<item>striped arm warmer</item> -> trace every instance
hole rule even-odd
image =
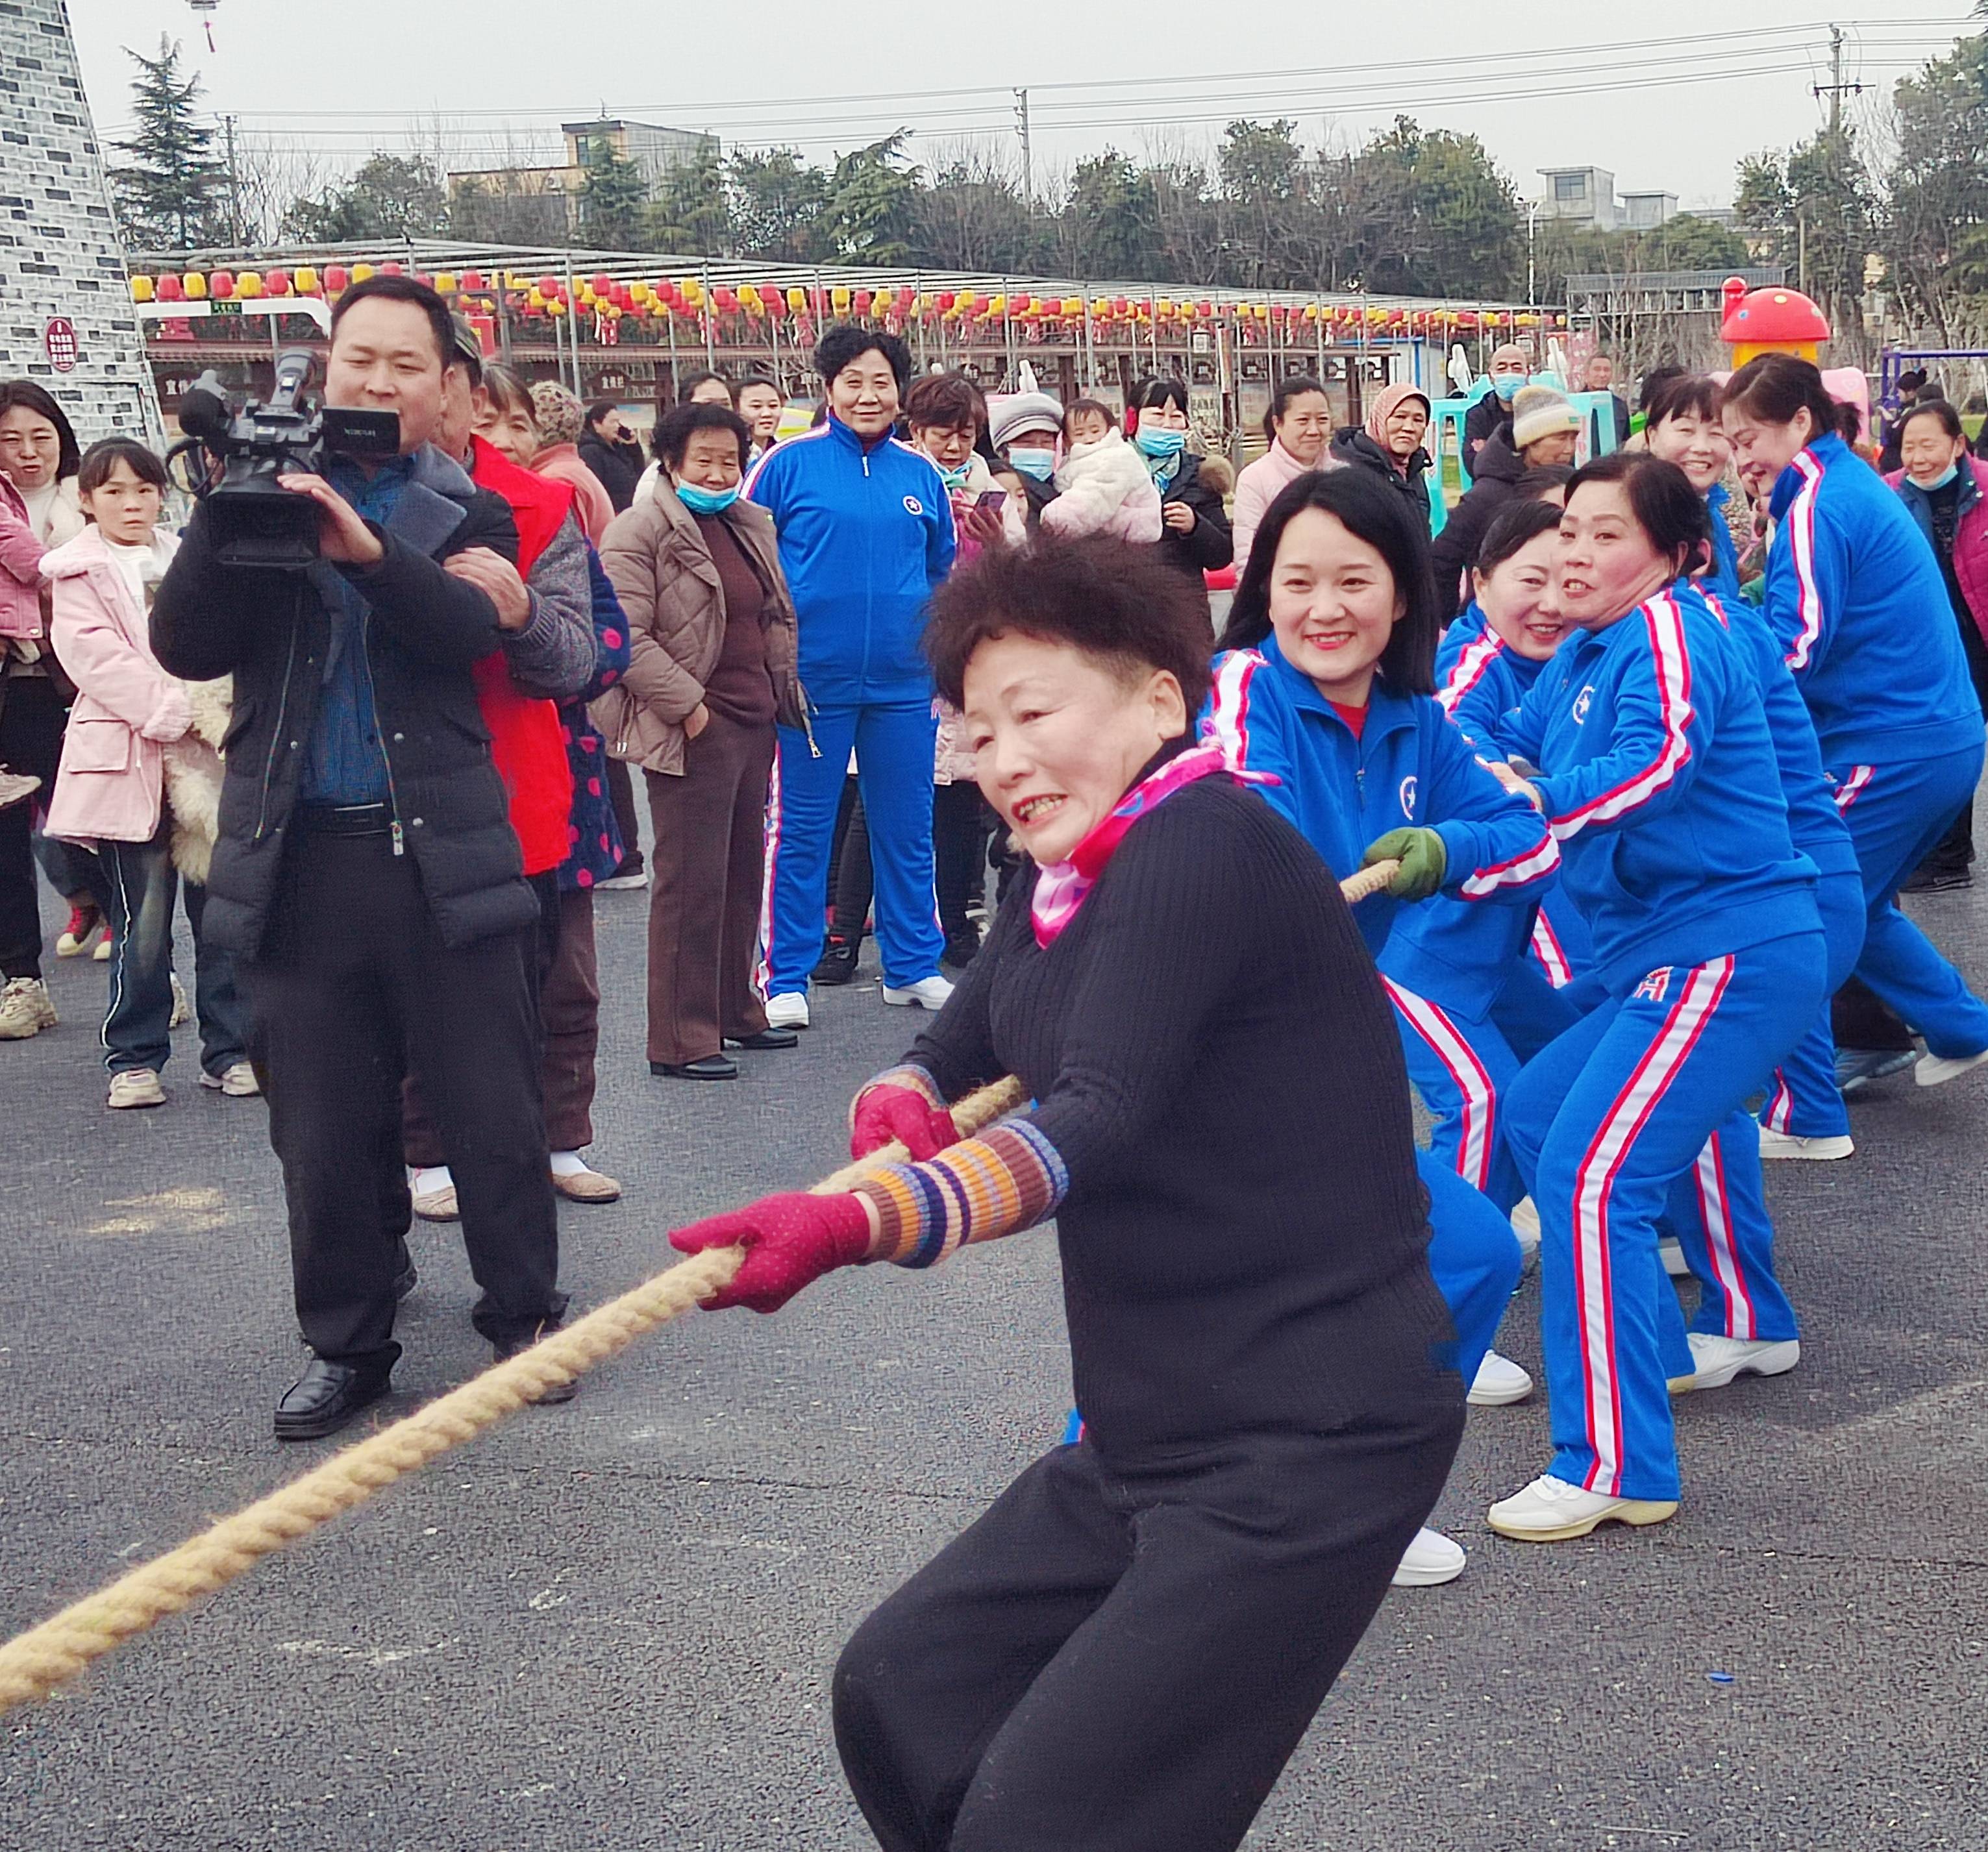
[[[854,1186],[877,1205],[882,1236],[871,1257],[916,1268],[932,1266],[965,1243],[992,1240],[1038,1224],[1052,1216],[1069,1189],[1069,1179],[1063,1160],[1046,1136],[1026,1119],[1003,1121],[975,1137],[951,1147],[927,1162],[888,1166]]]

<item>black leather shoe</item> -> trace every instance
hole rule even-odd
[[[962,970],[969,965],[980,949],[982,942],[978,931],[969,926],[967,930],[948,938],[941,960],[943,965]]]
[[[798,1032],[789,1029],[771,1026],[751,1035],[742,1037],[726,1037],[724,1046],[730,1049],[756,1051],[786,1049],[796,1047],[799,1042]]]
[[[286,1441],[321,1438],[343,1428],[370,1404],[387,1394],[390,1387],[391,1362],[353,1367],[315,1357],[301,1377],[279,1401],[274,1414],[275,1437]]]
[[[404,1237],[397,1245],[397,1269],[393,1284],[396,1301],[404,1301],[418,1285],[418,1273]]]
[[[562,1328],[557,1323],[543,1325],[533,1333],[511,1343],[493,1345],[494,1361],[502,1363],[531,1347],[542,1338]],[[549,1406],[570,1402],[578,1394],[579,1384],[576,1378],[550,1387],[532,1399],[538,1406]]]
[[[698,1080],[728,1080],[737,1078],[740,1071],[738,1063],[721,1053],[685,1063],[677,1064],[651,1061],[649,1065],[651,1076],[691,1079]]]
[[[847,985],[854,981],[860,949],[860,943],[853,943],[831,937],[812,975],[813,982],[833,986]]]

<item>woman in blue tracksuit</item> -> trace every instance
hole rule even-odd
[[[1434,1122],[1431,1149],[1508,1214],[1525,1193],[1499,1126],[1500,1101],[1520,1066],[1576,1019],[1578,1010],[1560,994],[1585,952],[1586,931],[1577,915],[1545,880],[1533,885],[1527,904],[1489,906],[1439,894],[1401,915],[1377,961],[1395,1005],[1411,1076]],[[1524,501],[1502,509],[1486,531],[1472,580],[1476,596],[1464,615],[1445,630],[1437,652],[1435,701],[1469,739],[1489,741],[1500,715],[1517,708],[1567,627],[1550,604],[1552,555],[1560,512],[1548,504]]]
[[[1676,464],[1706,502],[1712,543],[1708,563],[1693,580],[1740,641],[1756,674],[1775,742],[1794,843],[1819,869],[1817,904],[1829,944],[1828,983],[1831,995],[1853,971],[1864,943],[1865,908],[1857,853],[1822,764],[1814,725],[1763,613],[1740,595],[1736,548],[1723,512],[1732,448],[1720,419],[1721,386],[1707,374],[1685,374],[1666,382],[1650,400],[1645,429],[1648,455]],[[1829,1160],[1848,1157],[1853,1150],[1847,1112],[1834,1081],[1831,1045],[1827,1027],[1820,1023],[1773,1080],[1762,1114],[1761,1149],[1764,1158]]]
[[[837,805],[853,748],[869,834],[885,1002],[939,1008],[952,988],[938,971],[944,943],[935,901],[931,816],[935,727],[931,678],[920,648],[930,595],[951,569],[956,545],[949,498],[935,465],[891,434],[911,360],[901,340],[880,332],[844,325],[824,333],[815,355],[827,390],[828,415],[819,429],[769,451],[746,481],[744,493],[775,518],[782,566],[798,616],[800,679],[808,698],[808,729],[782,728],[769,812],[768,908],[760,977],[772,1027],[807,1027],[809,979],[823,950],[828,860]]]
[[[1429,693],[1435,621],[1425,542],[1398,495],[1371,472],[1350,470],[1303,475],[1286,486],[1267,510],[1222,640],[1202,732],[1222,742],[1242,769],[1268,776],[1253,787],[1297,826],[1342,880],[1368,862],[1398,857],[1402,867],[1387,891],[1359,903],[1353,914],[1370,949],[1379,954],[1405,904],[1440,893],[1479,905],[1526,910],[1526,897],[1554,871],[1558,853],[1537,815],[1507,796]],[[1459,1370],[1473,1388],[1521,1265],[1518,1243],[1503,1214],[1441,1158],[1422,1152],[1419,1168],[1432,1200],[1430,1265],[1457,1324]],[[1520,1395],[1530,1387],[1517,1367],[1499,1360],[1494,1378],[1509,1373]]]
[[[1936,1086],[1988,1060],[1988,1009],[1895,904],[1898,889],[1970,798],[1983,771],[1983,725],[1936,560],[1897,498],[1835,433],[1838,411],[1812,363],[1775,353],[1749,362],[1725,386],[1721,417],[1743,478],[1756,495],[1770,492],[1777,528],[1767,570],[1765,614],[1814,721],[1824,765],[1857,853],[1867,911],[1865,941],[1855,974],[1924,1039],[1929,1052],[1915,1069],[1919,1085]],[[1838,1137],[1848,1130],[1834,1093],[1826,1021],[1782,1070],[1790,1098],[1783,1128],[1799,1137]]]
[[[1668,1393],[1676,1306],[1657,1258],[1657,1226],[1675,1185],[1710,1167],[1758,1191],[1758,1143],[1742,1103],[1810,1024],[1824,995],[1824,940],[1814,902],[1815,867],[1794,845],[1771,734],[1755,678],[1727,629],[1679,576],[1699,563],[1707,539],[1703,502],[1675,465],[1618,452],[1585,467],[1571,482],[1557,556],[1560,607],[1581,632],[1564,643],[1499,737],[1510,752],[1540,769],[1529,785],[1564,856],[1564,886],[1588,917],[1602,1003],[1528,1065],[1509,1097],[1507,1132],[1542,1218],[1542,1322],[1555,1452],[1547,1472],[1489,1511],[1500,1533],[1541,1542],[1582,1536],[1606,1519],[1647,1525],[1673,1515],[1680,1487]],[[1707,1333],[1692,1343],[1694,1357],[1770,1372],[1793,1361],[1793,1339],[1740,1340]],[[1756,1293],[1771,1283],[1771,1255],[1746,1256]],[[1790,1317],[1776,1287],[1768,1313]]]

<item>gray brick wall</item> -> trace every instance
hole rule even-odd
[[[163,428],[110,204],[102,157],[83,90],[65,0],[0,0],[0,378],[29,377],[52,392],[69,414],[84,445],[115,430],[161,441]],[[46,351],[45,332],[50,317],[66,316],[76,327],[80,353],[73,370],[57,373]]]

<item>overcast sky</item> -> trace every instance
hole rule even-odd
[[[632,0],[336,0],[309,8],[291,0],[221,0],[204,16],[184,0],[69,0],[93,108],[107,140],[130,120],[128,47],[154,49],[162,32],[181,39],[215,110],[238,113],[247,146],[265,137],[313,146],[326,167],[350,167],[374,147],[406,146],[414,118],[441,117],[460,165],[496,165],[507,144],[549,137],[560,117],[608,110],[718,133],[728,144],[799,143],[816,161],[903,125],[919,131],[911,151],[926,161],[970,134],[1017,150],[1009,86],[1030,86],[1036,177],[1108,144],[1141,155],[1164,145],[1205,146],[1227,116],[1294,117],[1309,144],[1331,132],[1351,142],[1405,108],[1424,124],[1478,134],[1523,194],[1538,192],[1540,166],[1594,164],[1613,170],[1618,189],[1670,190],[1689,204],[1729,203],[1740,157],[1813,132],[1824,109],[1810,86],[1828,79],[1827,29],[1800,0],[1667,0],[1663,6],[1545,8],[1530,22],[1501,25],[1479,0],[1351,6],[1270,0],[1243,6],[1138,0],[1133,5],[861,6],[774,0],[692,6]],[[1846,75],[1871,87],[1846,106],[1863,112],[1964,27],[1966,8],[1906,1],[1888,20],[1870,1],[1847,30]]]

